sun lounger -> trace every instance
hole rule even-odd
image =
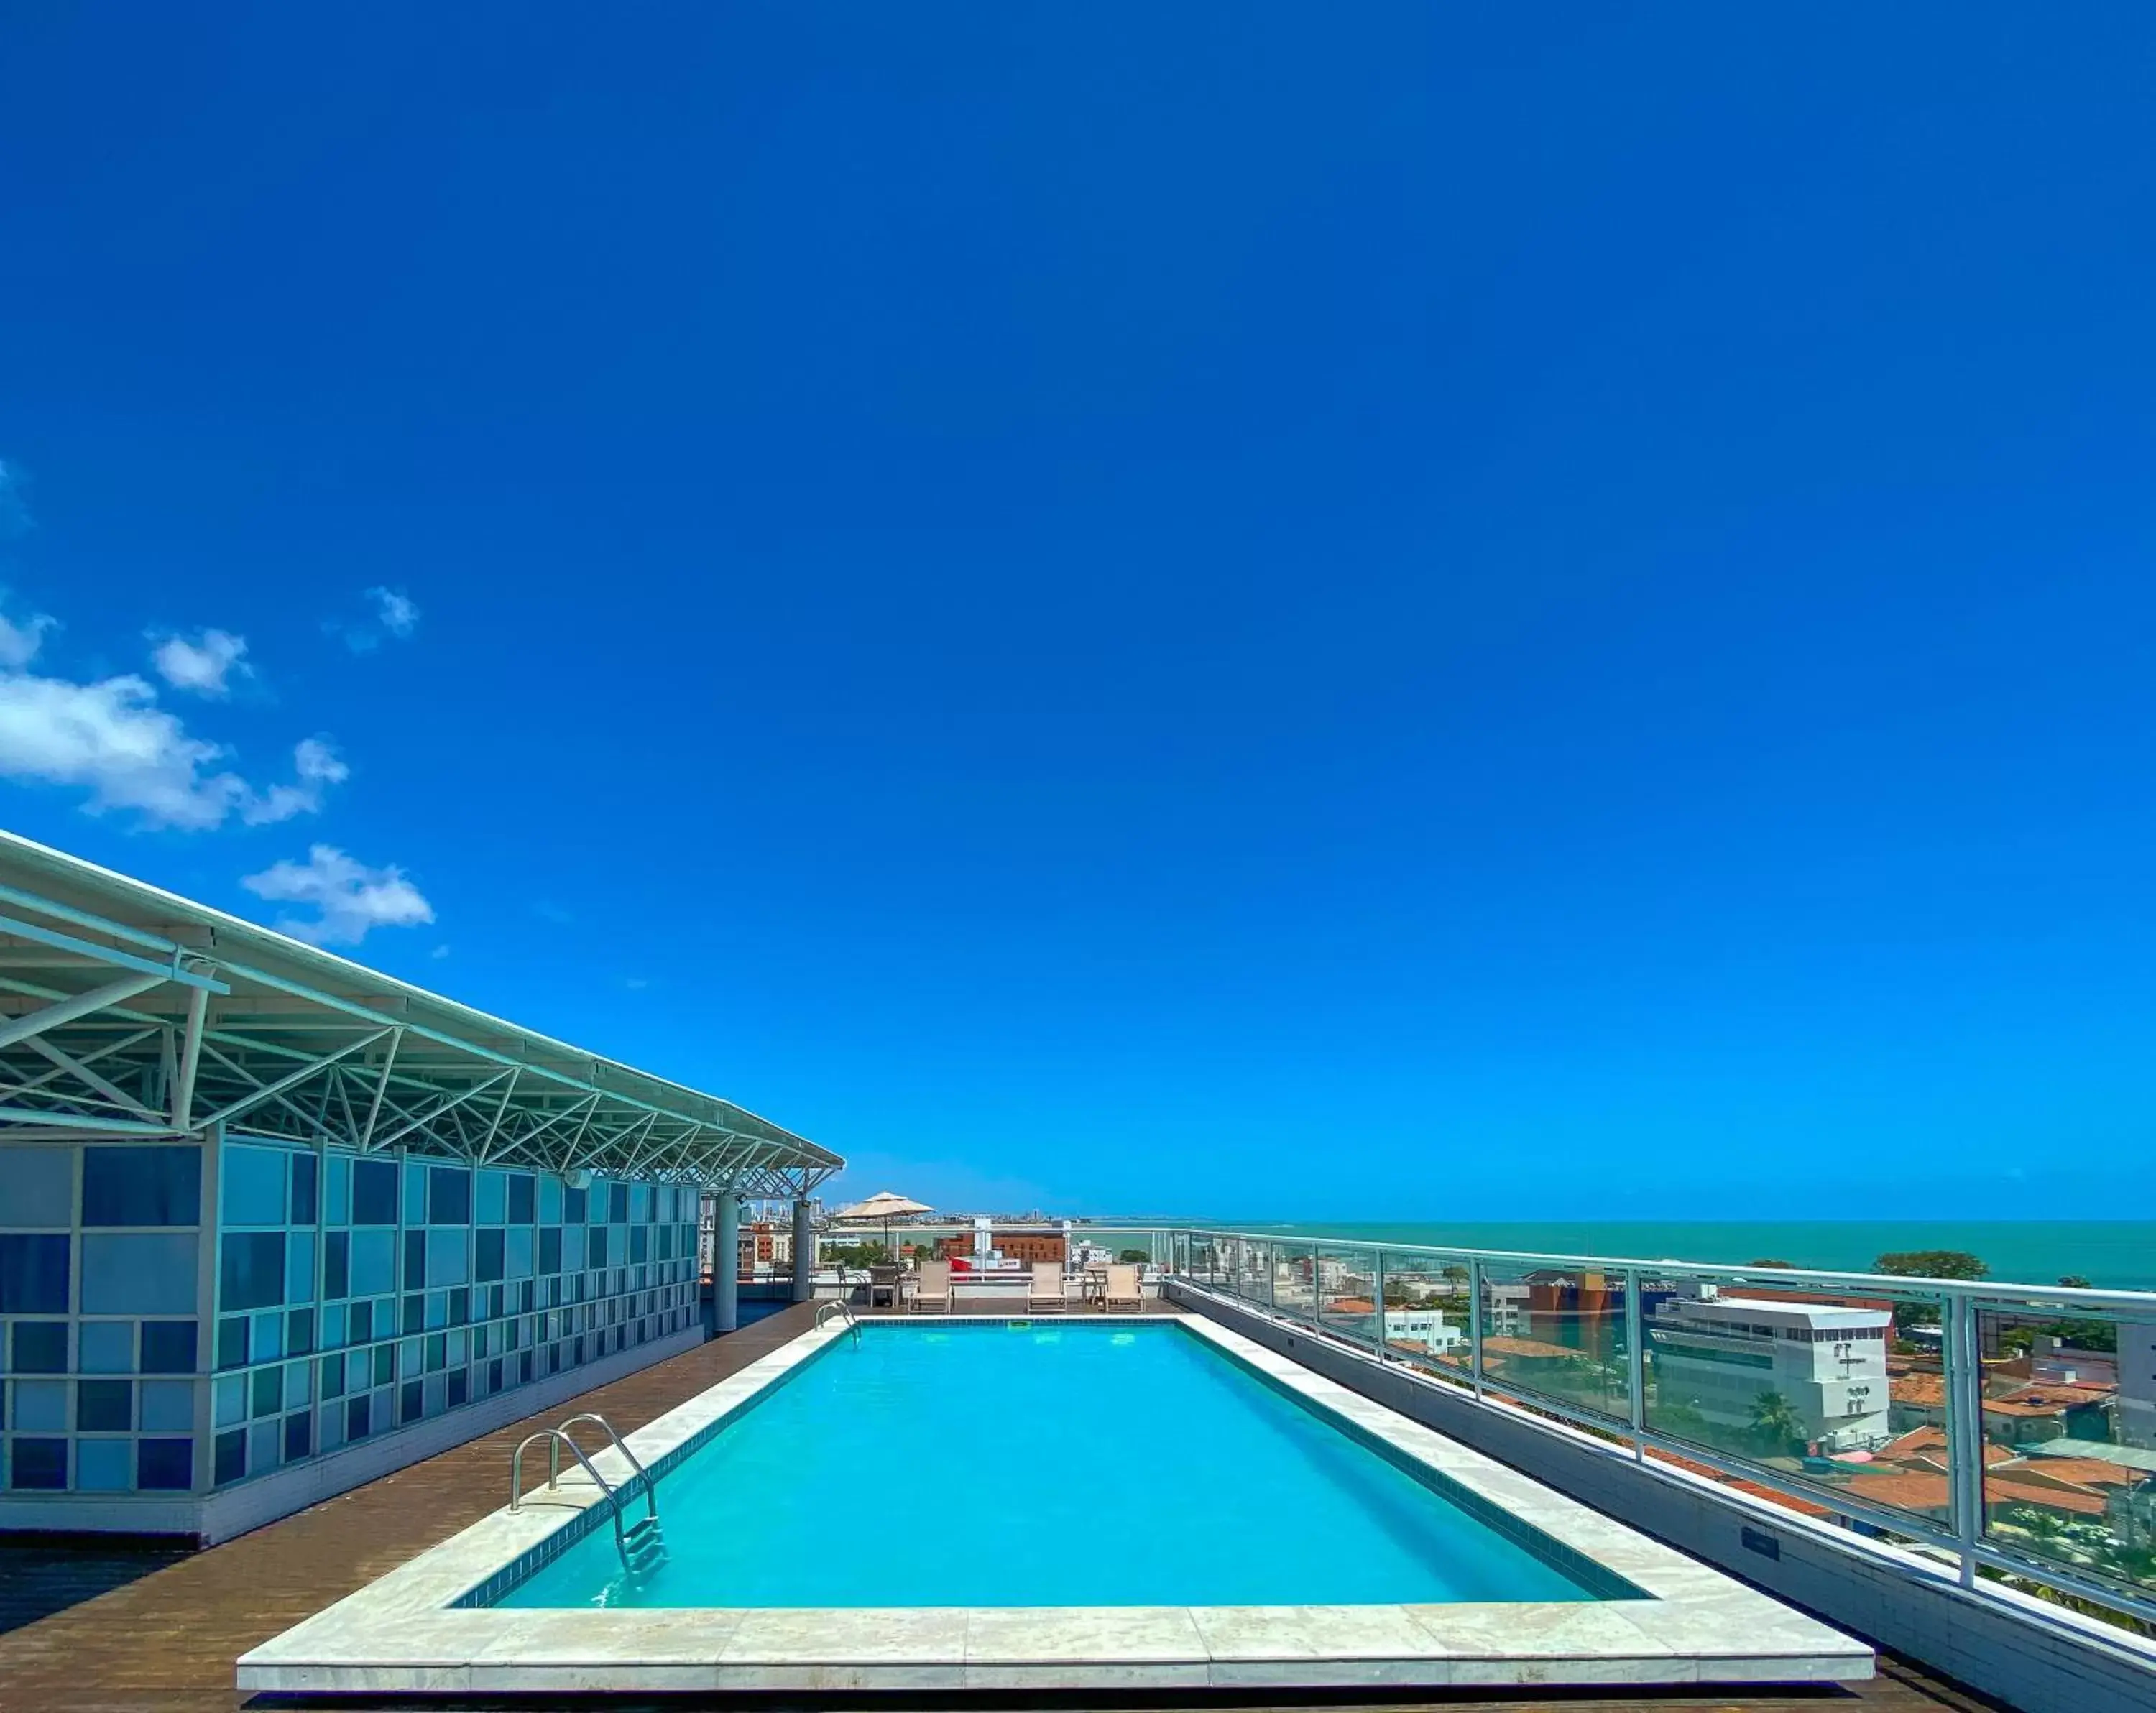
[[[1055,1261],[1034,1261],[1031,1268],[1032,1280],[1029,1296],[1029,1310],[1032,1312],[1061,1312],[1068,1306],[1061,1263]]]
[[[911,1308],[916,1312],[949,1312],[952,1302],[952,1268],[948,1261],[924,1261],[920,1264],[917,1280],[911,1301]]]
[[[1106,1278],[1101,1305],[1104,1310],[1136,1312],[1142,1310],[1142,1299],[1138,1267],[1132,1264],[1112,1264],[1106,1268]]]

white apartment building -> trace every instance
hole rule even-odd
[[[1426,1303],[1404,1306],[1387,1307],[1383,1314],[1383,1332],[1386,1341],[1404,1341],[1422,1343],[1432,1354],[1443,1354],[1467,1343],[1465,1330],[1449,1324],[1441,1310]]]
[[[1484,1330],[1486,1336],[1515,1338],[1527,1336],[1530,1323],[1529,1310],[1531,1288],[1527,1283],[1500,1283],[1485,1280],[1483,1293]]]
[[[1887,1357],[1892,1316],[1884,1310],[1716,1296],[1666,1302],[1649,1329],[1656,1395],[1659,1403],[1689,1405],[1716,1425],[1740,1429],[1753,1426],[1757,1400],[1771,1391],[1786,1399],[1797,1416],[1800,1437],[1827,1451],[1875,1448],[1891,1437]]]

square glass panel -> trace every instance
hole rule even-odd
[[[394,1226],[398,1221],[398,1173],[394,1162],[374,1160],[352,1162],[351,1223],[355,1226]]]
[[[270,1232],[225,1231],[221,1240],[220,1303],[224,1310],[257,1309],[282,1303],[285,1282],[285,1233],[280,1230]]]
[[[146,1146],[91,1146],[83,1150],[83,1226],[195,1226],[201,1223],[201,1150],[196,1145],[177,1144]]]
[[[76,1385],[76,1429],[78,1433],[131,1432],[133,1427],[133,1382],[129,1380],[81,1380]]]
[[[68,1324],[64,1321],[18,1321],[13,1328],[10,1368],[15,1373],[64,1373],[68,1368]]]
[[[144,1380],[139,1385],[140,1428],[145,1432],[191,1432],[193,1426],[195,1382],[191,1380]]]
[[[193,1441],[189,1438],[141,1439],[136,1445],[136,1486],[145,1490],[184,1490],[192,1487]]]
[[[472,1221],[472,1172],[463,1167],[433,1167],[429,1171],[428,1223],[435,1224],[466,1225]]]
[[[69,1310],[69,1284],[70,1238],[64,1234],[0,1234],[0,1315],[64,1314]]]
[[[9,1485],[17,1490],[59,1490],[67,1487],[67,1441],[64,1439],[26,1439],[18,1434],[13,1441],[10,1454]]]
[[[227,1143],[221,1156],[220,1217],[224,1226],[282,1226],[286,1223],[288,1152],[283,1149]]]
[[[81,1310],[85,1313],[168,1316],[192,1313],[197,1304],[199,1234],[190,1231],[131,1233],[91,1232],[84,1236],[80,1289]]]
[[[19,1146],[0,1149],[0,1227],[13,1228],[69,1228],[74,1223],[74,1153],[69,1148]]]
[[[131,1321],[84,1321],[79,1332],[79,1368],[85,1373],[126,1374],[133,1372],[135,1365],[135,1324]]]

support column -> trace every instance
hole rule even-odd
[[[738,1326],[739,1198],[731,1184],[721,1187],[716,1199],[714,1237],[713,1278],[716,1333],[723,1334],[735,1331]]]
[[[793,1207],[792,1264],[793,1267],[792,1300],[797,1303],[808,1300],[813,1294],[816,1237],[810,1223],[810,1203],[805,1197],[794,1201]]]

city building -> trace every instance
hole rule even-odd
[[[1403,1306],[1389,1306],[1383,1312],[1383,1334],[1387,1342],[1418,1345],[1432,1355],[1444,1355],[1466,1345],[1467,1336],[1464,1329],[1449,1322],[1442,1310],[1433,1305],[1424,1303]]]
[[[1790,1437],[1827,1451],[1872,1448],[1891,1437],[1887,1353],[1892,1314],[1881,1308],[1714,1295],[1666,1300],[1648,1326],[1655,1398],[1660,1406],[1689,1406],[1715,1427],[1752,1430],[1762,1419],[1761,1400],[1773,1393],[1786,1402],[1794,1424]]]

